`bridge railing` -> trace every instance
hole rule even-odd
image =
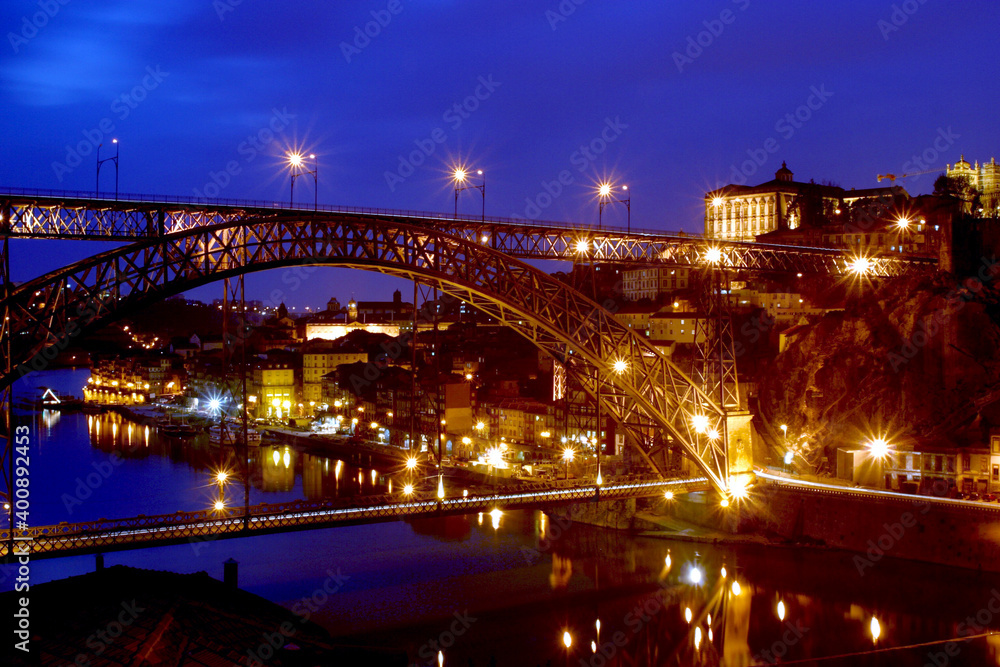
[[[266,200],[227,198],[207,198],[129,193],[120,193],[115,197],[98,195],[92,192],[28,188],[0,187],[0,196],[27,197],[97,201],[106,202],[110,205],[132,202],[139,204],[174,204],[222,208],[283,210],[301,212],[315,211],[406,218],[424,218],[455,222],[472,223],[481,222],[492,225],[522,226],[534,226],[554,229],[599,231],[634,235],[678,237],[695,240],[705,238],[703,234],[632,227],[628,229],[616,226],[588,224],[494,216],[456,216],[447,213],[377,207],[358,207],[331,205],[306,206]]]
[[[258,527],[266,527],[285,517],[298,517],[307,523],[309,515],[328,515],[332,513],[363,513],[378,510],[376,515],[395,516],[423,511],[418,505],[443,503],[451,508],[468,506],[471,512],[485,504],[502,504],[506,501],[530,499],[538,495],[540,500],[561,501],[596,495],[598,488],[593,482],[581,484],[579,480],[560,480],[538,484],[499,488],[492,492],[481,489],[467,495],[456,495],[453,491],[439,502],[434,489],[421,489],[406,497],[399,493],[314,500],[298,500],[281,503],[263,503],[251,506],[249,516]],[[243,508],[238,506],[225,510],[182,511],[161,515],[146,515],[117,519],[100,519],[83,522],[28,527],[14,531],[17,538],[39,540],[96,536],[113,537],[117,534],[138,535],[201,526],[208,532],[216,532],[220,529],[239,530],[244,518]],[[649,474],[617,477],[606,480],[600,488],[600,494],[607,498],[635,495],[638,488],[649,485],[661,486],[673,482],[681,484],[700,480],[684,478],[669,481]],[[10,539],[9,529],[0,530],[0,542]]]

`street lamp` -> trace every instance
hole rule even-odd
[[[786,467],[786,472],[788,472],[787,467],[790,462],[788,455],[787,438],[787,424],[781,424],[780,427],[783,433],[785,454],[784,456],[784,460]]]
[[[622,203],[626,205],[627,209],[627,228],[630,233],[630,193],[627,185],[622,187],[624,195],[622,199],[615,198],[613,185],[606,182],[598,185],[599,211],[599,229],[602,229],[602,221],[603,211],[606,206],[613,203]]]
[[[116,148],[115,156],[106,158],[103,160],[100,159],[100,149],[103,144],[99,144],[97,148],[96,184],[95,191],[95,196],[99,196],[99,176],[102,164],[111,160],[114,164],[116,175],[115,197],[116,201],[118,199],[119,169],[119,143],[117,139],[111,139]]]
[[[568,467],[569,463],[573,461],[575,456],[575,451],[571,448],[567,447],[563,453],[563,458],[565,465],[565,474],[564,479],[568,480]]]
[[[309,154],[307,158],[313,161],[313,170],[305,170],[305,163],[306,157],[298,153],[288,153],[288,161],[291,171],[290,206],[294,204],[294,187],[295,179],[300,176],[311,174],[314,179],[314,210],[318,210],[318,159],[315,154]]]
[[[485,222],[485,176],[483,170],[480,169],[476,171],[476,175],[480,176],[482,181],[480,185],[476,185],[466,184],[470,175],[464,168],[458,167],[453,171],[455,208],[453,217],[457,218],[458,197],[461,191],[469,189],[475,189],[480,191],[482,198],[482,221]]]

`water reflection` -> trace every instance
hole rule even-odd
[[[270,499],[267,494],[294,494],[301,479],[301,497],[309,500],[386,493],[391,492],[392,479],[373,468],[359,468],[335,458],[300,451],[290,445],[273,443],[249,448],[251,488],[266,494],[253,502],[285,500],[290,498]],[[206,433],[190,438],[165,437],[147,425],[138,424],[115,413],[85,415],[88,442],[93,449],[133,460],[157,457],[214,475],[214,471],[225,469],[241,475],[242,467],[238,461],[243,451],[210,443]],[[48,414],[47,410],[41,414],[42,423],[50,430],[59,422],[59,413]],[[356,484],[342,485],[344,476],[356,480]],[[178,507],[165,507],[158,511],[165,513],[175,511]],[[73,415],[81,420],[84,415]]]

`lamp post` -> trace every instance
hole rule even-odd
[[[783,445],[785,452],[783,456],[783,460],[785,461],[786,468],[786,472],[789,472],[787,467],[789,463],[787,455],[788,451],[787,444],[787,424],[781,424],[780,427],[783,432],[783,436],[784,440]]]
[[[305,163],[306,157],[298,153],[288,153],[288,161],[291,171],[290,206],[294,205],[294,186],[296,178],[303,175],[312,175],[314,179],[314,210],[318,210],[318,159],[315,154],[309,154],[307,158],[313,161],[313,170],[305,170]]]
[[[100,159],[100,149],[103,144],[99,144],[97,148],[96,182],[95,191],[95,196],[99,196],[99,176],[102,164],[111,160],[114,163],[116,175],[115,199],[118,200],[119,170],[119,143],[116,138],[111,140],[116,148],[116,152],[114,156],[103,159],[105,160]]]
[[[454,216],[457,219],[458,198],[461,191],[469,189],[474,189],[479,190],[482,196],[482,221],[485,222],[485,176],[483,170],[480,169],[476,171],[476,175],[480,176],[482,181],[480,185],[467,184],[467,180],[469,175],[464,168],[456,168],[453,173],[454,189],[454,199],[455,203]]]
[[[609,183],[601,183],[598,188],[599,206],[599,229],[602,229],[602,220],[604,208],[610,204],[615,203],[622,203],[626,205],[627,209],[627,229],[630,233],[630,193],[627,185],[621,188],[625,196],[621,199],[615,198],[613,185]]]
[[[572,448],[567,447],[563,453],[563,458],[565,465],[565,472],[564,479],[568,480],[568,464],[574,460],[575,453]]]

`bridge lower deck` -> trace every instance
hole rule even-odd
[[[491,494],[471,493],[467,496],[438,498],[424,496],[403,499],[399,496],[376,496],[353,498],[349,504],[332,500],[253,505],[247,515],[240,508],[229,511],[184,512],[172,514],[22,528],[0,531],[0,556],[6,558],[13,543],[13,556],[26,555],[32,558],[56,557],[188,543],[282,532],[397,520],[401,518],[489,512],[493,510],[540,509],[560,504],[661,496],[666,492],[681,493],[705,490],[709,486],[706,478],[617,480],[598,486],[592,485],[536,490],[518,490]]]

